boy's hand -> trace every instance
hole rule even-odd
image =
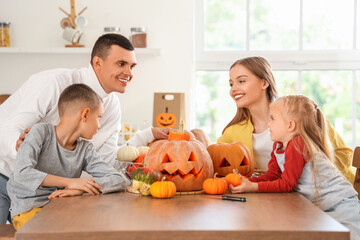
[[[73,189],[60,189],[62,190],[57,190],[50,194],[48,197],[50,200],[55,198],[58,197],[64,197],[75,196],[79,196],[83,194],[84,192],[83,190]]]
[[[94,179],[84,178],[71,178],[68,183],[66,187],[69,189],[83,190],[83,191],[88,193],[92,195],[96,195],[100,194],[100,189],[101,191],[102,187],[96,183]]]
[[[240,177],[242,184],[240,185],[235,187],[231,184],[230,183],[229,188],[231,192],[232,193],[236,193],[253,192],[257,192],[258,190],[258,184],[250,181],[248,179],[241,176]]]

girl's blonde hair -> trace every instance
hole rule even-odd
[[[327,133],[327,124],[326,119],[324,115],[316,103],[312,100],[302,95],[287,95],[279,98],[274,102],[270,105],[275,106],[278,104],[283,104],[284,109],[282,114],[286,114],[288,117],[296,122],[297,135],[301,137],[304,142],[305,148],[303,154],[306,161],[312,161],[314,158],[316,153],[321,152],[325,154],[330,160],[333,160],[333,148]]]
[[[237,65],[241,65],[245,67],[252,73],[260,79],[266,80],[269,84],[266,92],[269,103],[276,99],[278,95],[275,80],[271,70],[271,67],[267,60],[261,57],[250,57],[238,60],[230,66],[230,70]],[[250,111],[246,108],[238,108],[235,117],[227,124],[222,133],[230,126],[241,122],[245,120],[250,120]]]

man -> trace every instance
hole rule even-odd
[[[9,210],[10,202],[6,188],[8,177],[13,170],[17,150],[23,141],[32,125],[41,122],[48,122],[56,125],[59,121],[57,102],[63,89],[75,83],[83,83],[89,86],[102,98],[104,108],[102,117],[100,121],[100,129],[91,141],[104,161],[110,163],[119,170],[120,166],[115,158],[117,147],[118,134],[120,130],[121,115],[120,102],[115,92],[124,93],[127,85],[133,79],[136,60],[133,46],[127,38],[117,34],[107,34],[100,37],[96,42],[92,51],[90,64],[87,68],[75,69],[56,69],[44,71],[34,75],[26,82],[6,101],[0,107],[0,224],[6,223],[9,218]],[[151,127],[139,133],[129,140],[130,144],[137,146],[145,145],[155,139],[167,138],[168,129],[152,128]]]

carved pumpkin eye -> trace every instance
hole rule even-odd
[[[230,173],[232,173],[232,169],[238,169],[240,174],[247,177],[251,175],[254,169],[255,165],[254,159],[251,152],[246,145],[239,142],[230,144],[228,143],[221,143],[210,145],[207,149],[212,159],[214,166],[214,171],[218,173],[219,176],[225,176]]]

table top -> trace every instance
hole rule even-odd
[[[241,202],[215,199],[205,194],[175,196],[169,199],[158,199],[151,197],[146,197],[130,193],[122,192],[104,195],[71,197],[55,199],[43,208],[38,214],[16,233],[16,239],[119,239],[173,239],[251,239],[322,239],[331,240],[350,239],[349,231],[342,225],[322,211],[298,193],[262,193],[226,194],[237,196],[246,197],[247,202]]]

